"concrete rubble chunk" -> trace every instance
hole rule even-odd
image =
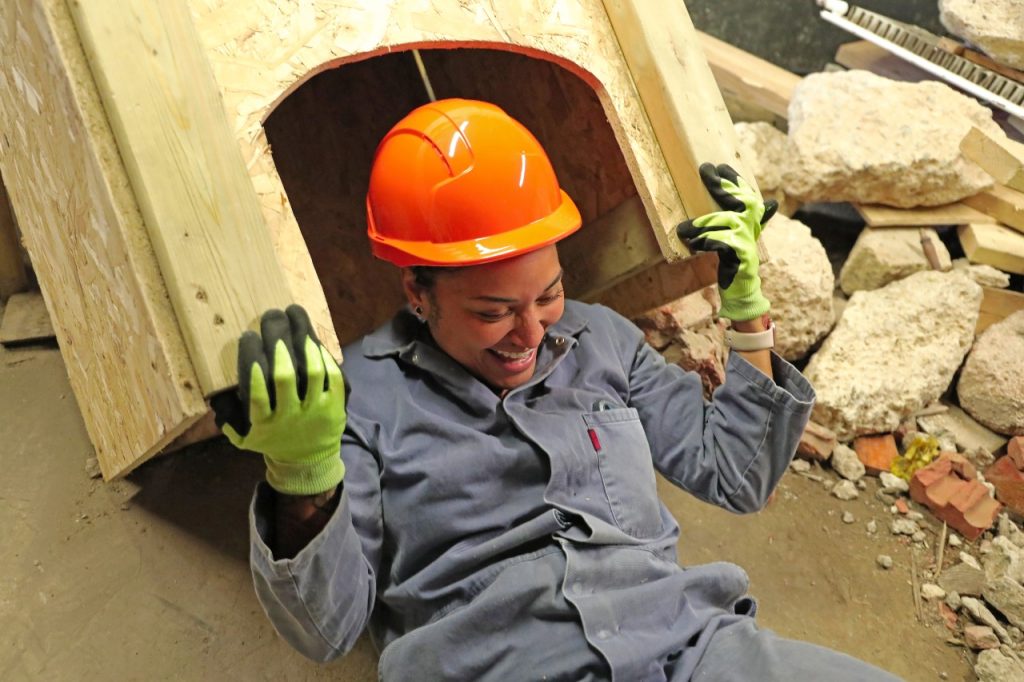
[[[931,601],[935,601],[944,599],[946,595],[946,591],[941,587],[933,583],[925,583],[921,585],[921,596],[925,599]]]
[[[865,71],[850,71],[809,74],[796,88],[789,106],[789,135],[791,155],[784,174],[785,192],[804,201],[847,201],[903,207],[946,205],[991,187],[993,178],[959,152],[960,142],[974,126],[997,137],[1003,134],[987,109],[974,100],[937,81],[910,83],[893,81]],[[906,116],[906,112],[929,112],[928,116]]]
[[[856,291],[877,289],[891,282],[931,268],[922,248],[920,229],[915,227],[895,227],[891,228],[865,228],[860,234],[840,272],[839,280],[842,291],[848,295]],[[924,228],[923,232],[933,241],[943,271],[952,267],[949,253],[933,228]]]
[[[982,595],[986,602],[1002,614],[1010,623],[1019,627],[1024,627],[1024,586],[1010,578],[1004,576],[987,582]]]
[[[995,632],[1001,641],[1007,642],[1010,638],[1006,629],[985,605],[978,599],[967,596],[962,596],[961,601],[962,607],[971,617],[977,623],[991,627]]]
[[[905,493],[909,492],[909,486],[908,482],[892,473],[885,471],[879,472],[879,479],[883,492],[894,494]]]
[[[887,570],[892,568],[893,564],[893,561],[891,557],[887,555],[878,555],[876,558],[876,564],[880,567]]]
[[[965,563],[959,563],[942,571],[938,580],[939,585],[949,592],[955,592],[961,595],[977,596],[981,595],[987,581],[985,573],[980,569]]]
[[[979,314],[982,288],[969,279],[953,273],[927,271],[915,274],[876,290],[857,292],[852,296],[841,320],[809,362],[803,372],[818,393],[812,419],[833,430],[842,441],[859,435],[892,432],[910,414],[935,401],[944,393],[974,340],[974,330]]]
[[[989,649],[980,652],[975,667],[975,672],[980,682],[1024,682],[1024,668],[1016,660],[1002,653],[997,649]]]
[[[997,529],[999,536],[1007,538],[1015,546],[1019,548],[1024,548],[1024,533],[1017,524],[1012,521],[1007,514],[1002,514],[999,519]]]
[[[865,467],[858,457],[856,452],[851,448],[840,443],[833,451],[831,461],[832,467],[839,475],[848,480],[853,481],[857,481],[865,475],[866,471]]]
[[[937,436],[944,432],[952,435],[957,449],[965,452],[983,448],[990,452],[998,451],[1007,441],[1007,437],[994,432],[979,423],[971,416],[955,405],[949,405],[949,410],[942,413],[918,418],[917,422],[922,431],[928,434]]]
[[[1020,0],[939,0],[940,21],[947,30],[976,46],[996,61],[1016,69],[1024,69],[1024,13],[1021,9]]]
[[[762,236],[766,249],[772,254],[771,260],[761,265],[760,271],[763,293],[772,303],[771,315],[776,326],[776,352],[788,360],[795,360],[804,357],[812,346],[822,339],[834,325],[833,295],[835,280],[832,268],[825,250],[820,241],[811,234],[810,228],[800,222],[777,214],[766,226]]]
[[[1008,538],[1004,536],[998,536],[990,543],[990,551],[983,556],[984,570],[988,580],[994,580],[1005,577],[1018,582],[1024,582],[1024,550],[1018,547]]]
[[[1024,435],[1024,309],[990,326],[980,335],[969,354],[957,386],[957,393],[961,407],[980,423],[998,433],[1010,435]]]
[[[1005,288],[1009,286],[1010,281],[1009,274],[999,270],[989,265],[981,264],[972,264],[967,258],[959,258],[952,261],[953,269],[964,273],[980,285],[995,288]]]
[[[782,188],[782,175],[788,156],[787,148],[788,142],[786,134],[768,122],[737,122],[734,126],[744,163],[753,175],[762,194],[766,199],[773,198],[783,203],[777,194]]]
[[[897,535],[906,535],[911,536],[915,533],[919,532],[920,528],[916,521],[908,519],[902,518],[898,518],[893,520],[890,527],[892,534]]]
[[[846,480],[842,480],[835,484],[831,490],[831,494],[839,499],[846,501],[855,499],[860,495],[855,485],[852,481]]]

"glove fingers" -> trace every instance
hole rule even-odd
[[[300,378],[307,377],[308,386],[302,399],[304,405],[309,405],[323,395],[325,388],[325,380],[326,372],[325,363],[321,347],[312,337],[307,335],[303,355],[304,372],[300,374]]]
[[[723,178],[721,174],[722,169],[735,176],[735,172],[728,166],[723,164],[717,168],[712,163],[705,163],[700,166],[699,171],[702,181],[716,203],[724,210],[742,212],[745,208],[743,202],[734,196],[723,187]]]
[[[777,201],[773,199],[769,199],[764,202],[765,210],[760,222],[763,226],[765,224],[774,216],[778,209],[779,205]]]
[[[244,437],[249,432],[251,425],[248,419],[248,411],[245,404],[239,399],[237,390],[228,390],[213,396],[209,402],[214,411],[215,421],[218,428],[231,438],[228,429],[230,429],[236,438]]]
[[[698,218],[694,220],[687,220],[679,224],[676,229],[677,235],[681,240],[691,240],[705,235],[710,232],[721,231],[725,231],[731,229],[731,225],[709,225],[705,224],[716,214],[709,214]],[[698,225],[697,223],[703,223]]]
[[[297,402],[296,369],[296,353],[293,347],[289,318],[282,310],[272,309],[265,312],[261,319],[261,331],[264,353],[270,361],[270,376],[274,379],[270,389],[270,404],[272,409],[277,409],[278,404],[286,400]]]
[[[254,369],[263,375],[265,386],[269,371],[268,360],[263,348],[263,344],[259,335],[251,331],[245,331],[240,338],[238,348],[238,388],[237,393],[244,419],[248,422],[248,414],[251,397],[252,374]],[[240,433],[244,433],[241,429],[236,428]],[[248,433],[248,427],[243,431]]]
[[[285,313],[289,321],[291,333],[291,346],[293,350],[293,359],[297,383],[297,393],[300,400],[304,400],[307,394],[307,386],[310,382],[309,371],[307,367],[308,358],[306,349],[307,337],[312,339],[315,344],[319,344],[308,315],[302,306],[292,304],[287,307]],[[316,361],[321,362],[318,354]],[[311,385],[316,386],[315,381]]]
[[[740,177],[736,171],[732,167],[727,164],[720,164],[716,169],[718,174],[721,178],[730,182],[739,187],[740,185]]]
[[[318,346],[322,359],[325,371],[325,389],[330,394],[341,393],[343,401],[347,397],[342,372],[338,364],[335,360],[322,345]]]
[[[733,282],[738,272],[740,263],[739,257],[735,250],[728,245],[722,242],[705,238],[694,241],[691,245],[695,249],[703,251],[711,251],[717,253],[719,257],[718,276],[718,284],[721,291],[728,288]]]

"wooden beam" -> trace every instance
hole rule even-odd
[[[854,204],[854,207],[864,220],[868,227],[898,227],[921,226],[956,225],[972,223],[995,223],[995,219],[962,203],[954,203],[942,206],[903,209],[879,205],[868,205]]]
[[[672,263],[663,261],[629,278],[584,299],[604,304],[629,318],[634,318],[651,309],[673,301],[717,282],[718,255],[707,253],[702,253],[683,261]]]
[[[981,302],[979,318],[976,327],[976,335],[980,334],[989,326],[1004,319],[1008,316],[1024,309],[1024,293],[992,287],[983,287],[983,297]]]
[[[1007,272],[1024,274],[1024,235],[1003,225],[997,224],[973,224],[958,227],[959,239],[967,257],[971,262],[986,264]]]
[[[654,131],[687,217],[695,217],[719,209],[704,187],[697,171],[702,162],[728,163],[755,187],[753,174],[740,159],[735,131],[687,10],[682,2],[636,2],[632,0],[602,0],[648,118]],[[674,229],[655,232],[667,260],[675,260],[688,253],[674,233]]]
[[[0,180],[0,301],[6,300],[13,294],[24,291],[28,286],[29,282],[27,272],[22,257],[22,252],[14,219],[14,215],[5,189],[2,180]]]
[[[835,62],[849,69],[856,69],[865,70],[891,79],[910,82],[918,82],[926,80],[935,80],[931,74],[877,45],[866,40],[859,40],[842,44],[837,50],[835,57]]]
[[[1015,190],[1024,191],[1024,145],[1014,141],[1005,136],[1001,139],[997,139],[978,128],[973,127],[961,142],[960,150],[967,158],[977,164],[999,183]]]
[[[288,305],[291,297],[267,231],[252,183],[227,120],[220,95],[186,3],[139,0],[70,0],[70,7],[143,216],[204,394],[209,395],[236,383],[236,341],[243,329],[255,327],[264,309]]]
[[[987,215],[1008,226],[1024,232],[1024,193],[997,184],[991,189],[963,199],[963,203]]]
[[[8,0],[0,3],[0,59],[5,77],[0,77],[0,147],[0,169],[44,298],[55,315],[52,321],[72,387],[105,478],[116,478],[134,469],[207,411],[151,248],[65,0]]]
[[[718,86],[724,92],[743,102],[751,103],[783,118],[788,118],[788,106],[796,87],[801,80],[799,76],[708,34],[698,31],[697,36]]]

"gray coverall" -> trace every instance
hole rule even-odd
[[[275,559],[271,550],[274,492],[261,483],[251,509],[251,562],[258,597],[279,634],[306,656],[323,662],[348,652],[367,625],[381,652],[379,671],[382,680],[483,680],[894,679],[879,670],[828,649],[782,639],[756,627],[746,573],[735,564],[719,563],[681,568],[676,559],[679,526],[656,495],[655,470],[702,500],[739,513],[760,510],[788,465],[813,405],[813,390],[795,368],[773,355],[774,382],[734,352],[728,362],[726,383],[706,403],[698,376],[666,363],[634,325],[607,308],[567,301],[564,316],[547,330],[532,380],[500,397],[434,345],[425,327],[407,311],[345,350],[345,375],[351,389],[341,454],[347,469],[337,508],[328,524],[294,559]]]

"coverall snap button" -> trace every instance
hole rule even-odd
[[[560,346],[564,345],[565,341],[565,338],[561,336],[557,336],[555,337],[554,338],[554,342],[556,346]]]

